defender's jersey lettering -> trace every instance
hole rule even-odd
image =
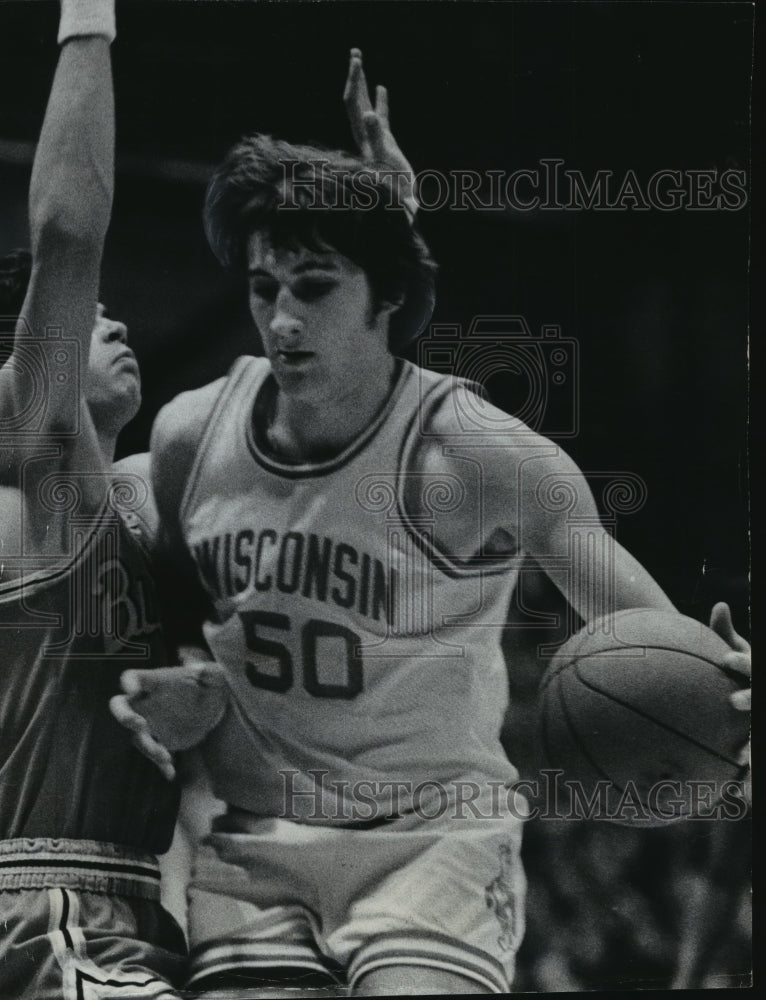
[[[172,840],[178,800],[178,787],[167,783],[156,768],[131,744],[131,736],[109,712],[109,698],[119,692],[120,673],[131,667],[145,669],[167,664],[154,587],[143,545],[118,516],[103,516],[88,534],[79,526],[73,527],[72,557],[66,564],[34,572],[0,588],[0,642],[4,653],[0,683],[0,839],[57,838],[111,842],[156,854],[166,850]]]
[[[343,609],[354,609],[362,616],[392,624],[396,607],[397,579],[396,569],[387,570],[382,561],[364,552],[360,554],[354,546],[331,538],[291,531],[281,534],[269,527],[257,532],[249,528],[204,539],[194,545],[192,552],[203,582],[213,598],[234,597],[252,590],[263,592],[274,590],[286,595],[296,594],[325,603],[330,602]]]
[[[135,570],[121,553],[123,538],[118,522],[104,523],[101,531],[91,542],[92,550],[90,558],[83,560],[78,573],[68,575],[61,585],[68,589],[67,611],[61,618],[57,641],[45,644],[42,651],[43,658],[68,658],[74,640],[100,637],[104,645],[92,652],[81,651],[80,658],[103,660],[105,656],[116,656],[147,660],[150,656],[150,646],[140,638],[159,632],[160,620],[154,589],[145,577],[135,575]],[[88,539],[77,531],[72,547],[74,551],[81,551],[88,543]]]

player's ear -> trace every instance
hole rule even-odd
[[[392,301],[382,300],[377,303],[373,311],[374,319],[389,317],[399,309],[403,304],[403,298]]]

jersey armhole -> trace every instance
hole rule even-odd
[[[236,360],[228,375],[198,390],[175,397],[158,413],[151,435],[151,479],[160,520],[163,530],[179,531],[184,511],[189,504],[203,456],[207,450],[226,398],[230,393],[233,381],[237,381],[251,359],[243,357]],[[201,421],[187,420],[181,413],[180,397],[215,388],[207,414]]]
[[[207,420],[195,442],[190,442],[191,454],[186,456],[180,475],[174,476],[172,485],[173,493],[179,499],[176,506],[179,531],[185,515],[194,497],[204,459],[215,437],[218,424],[230,398],[250,369],[255,358],[246,355],[237,359],[226,376],[214,402]]]
[[[188,643],[205,645],[199,624],[210,616],[213,610],[198,578],[196,565],[184,542],[182,527],[183,512],[193,492],[196,473],[199,468],[202,455],[208,447],[233,375],[245,369],[248,358],[240,358],[234,364],[229,375],[203,388],[209,390],[206,412],[195,421],[194,409],[189,420],[178,396],[157,415],[151,438],[151,479],[159,521],[156,545],[152,553],[155,576],[162,592],[174,595],[174,599],[163,604],[163,618],[169,646],[175,650]]]
[[[440,409],[444,406],[456,387],[474,393],[486,401],[487,395],[482,386],[468,380],[455,378],[446,378],[443,382],[435,383],[424,396],[411,419],[404,436],[398,465],[400,474],[397,490],[397,505],[402,522],[418,546],[432,564],[451,577],[485,576],[506,573],[516,565],[521,553],[517,551],[513,555],[496,559],[478,554],[462,561],[440,547],[435,537],[428,538],[419,526],[419,516],[413,516],[407,507],[405,489],[408,474],[421,475],[415,467],[415,458],[420,436],[428,437]],[[435,440],[438,436],[432,429],[430,434]]]

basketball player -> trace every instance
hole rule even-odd
[[[372,161],[255,136],[234,147],[210,182],[205,209],[206,232],[221,261],[247,271],[250,306],[266,357],[240,359],[226,378],[177,398],[159,414],[152,437],[154,481],[167,544],[193,561],[213,607],[204,632],[227,686],[211,680],[216,668],[129,674],[112,708],[169,777],[174,773],[170,752],[201,742],[215,794],[228,805],[199,849],[190,894],[191,988],[282,987],[306,992],[345,983],[360,995],[508,992],[523,928],[524,878],[518,854],[526,806],[512,789],[517,775],[498,742],[508,694],[500,634],[523,556],[531,556],[548,572],[581,620],[629,607],[674,608],[648,573],[604,531],[583,475],[561,449],[492,407],[468,383],[405,363],[396,356],[420,328],[432,291],[434,264],[403,203],[392,199],[391,172],[374,164],[394,147],[383,93],[371,108],[358,52],[353,52],[346,98]]]
[[[32,254],[14,253],[4,260],[0,312],[20,312],[10,354],[0,371],[0,436],[4,448],[0,485],[0,639],[3,651],[0,706],[0,997],[42,1000],[113,997],[174,998],[186,946],[177,923],[160,907],[157,853],[167,849],[173,833],[178,794],[138,752],[107,710],[122,670],[166,662],[154,590],[139,532],[141,511],[123,521],[118,510],[142,502],[140,477],[111,473],[116,436],[141,403],[139,372],[123,325],[108,318],[97,299],[101,258],[112,202],[114,125],[109,45],[115,31],[112,0],[63,0],[59,36],[61,51],[34,164],[29,198]]]

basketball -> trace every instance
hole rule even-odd
[[[704,624],[685,616],[651,609],[631,609],[595,620],[560,646],[543,678],[541,688],[541,721],[543,749],[549,766],[561,769],[563,782],[580,808],[618,823],[651,825],[704,814],[737,793],[734,783],[742,772],[736,757],[749,735],[749,714],[735,710],[728,697],[749,682],[739,674],[723,666],[724,657],[731,651],[726,642]]]

